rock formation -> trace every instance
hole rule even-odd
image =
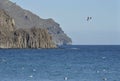
[[[48,33],[47,29],[38,28],[34,27],[28,28],[24,29],[26,28],[20,28],[18,29],[14,26],[17,26],[14,24],[16,24],[13,18],[10,17],[4,10],[0,10],[0,48],[54,48],[57,46],[53,43],[52,38]]]
[[[51,34],[52,38],[52,40],[53,40],[55,44],[60,45],[67,44],[71,44],[72,42],[70,38],[64,33],[60,27],[61,26],[52,19],[51,18],[47,19],[43,19],[39,17],[31,12],[27,10],[22,9],[22,8],[14,3],[10,2],[12,1],[6,0],[0,0],[0,8],[6,11],[14,20],[13,26],[14,25],[16,26],[14,27],[21,28],[29,28],[34,27],[39,28],[43,28],[47,29],[49,34]]]

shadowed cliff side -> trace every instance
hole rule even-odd
[[[37,28],[33,27],[34,28],[26,29],[19,29],[14,32],[14,37],[13,41],[14,39],[14,44],[15,46],[13,47],[18,48],[54,48],[57,46],[52,42],[52,38],[48,33],[46,29]]]
[[[57,46],[53,43],[52,39],[53,38],[49,35],[47,30],[46,29],[36,28],[37,27],[27,28],[25,29],[21,28],[17,29],[15,26],[16,22],[15,24],[14,19],[9,16],[4,10],[0,10],[0,48],[54,48]]]

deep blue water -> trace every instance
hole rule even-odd
[[[87,46],[65,46],[59,49],[0,49],[0,81],[120,81],[120,46],[89,46],[85,45]]]

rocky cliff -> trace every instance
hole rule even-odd
[[[70,44],[72,43],[71,39],[67,36],[61,28],[59,24],[57,23],[52,19],[51,18],[47,19],[43,19],[39,17],[31,12],[27,10],[22,9],[22,8],[14,3],[10,2],[12,1],[6,0],[0,0],[0,8],[3,9],[13,18],[15,22],[15,26],[18,28],[24,28],[22,27],[26,28],[30,28],[34,27],[39,28],[43,28],[47,29],[49,34],[51,34],[52,38],[52,40],[56,43],[54,44],[61,45],[66,44]]]
[[[48,33],[47,29],[37,28],[36,27],[28,28],[24,29],[26,28],[16,28],[15,25],[16,27],[15,22],[15,20],[8,15],[4,10],[0,10],[0,48],[54,48],[57,46],[53,43],[52,38]]]

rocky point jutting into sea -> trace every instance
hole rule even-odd
[[[15,26],[15,22],[14,19],[9,16],[4,10],[0,10],[0,48],[54,48],[57,46],[53,43],[52,39],[53,38],[49,35],[47,30],[45,29],[33,27],[31,28],[21,28],[17,29]]]
[[[21,7],[14,3],[8,0],[0,0],[0,9],[5,11],[12,19],[11,22],[13,23],[15,30],[16,32],[16,30],[20,32],[19,34],[20,34],[24,36],[31,33],[31,27],[32,29],[35,28],[37,32],[38,30],[36,29],[39,29],[39,31],[42,31],[45,32],[43,31],[47,32],[48,30],[48,34],[52,37],[50,37],[51,39],[55,44],[56,45],[65,45],[63,44],[67,45],[72,43],[71,38],[68,37],[61,28],[59,24],[55,22],[52,18],[44,19],[43,19],[29,11],[21,8]],[[40,39],[41,42],[44,39]],[[36,38],[38,39],[37,36]],[[37,40],[32,40],[35,41]],[[13,29],[12,31],[14,31]],[[24,33],[22,33],[23,31]],[[26,34],[24,35],[22,34]],[[38,45],[37,47],[39,47]],[[20,29],[22,30],[19,30]],[[44,30],[41,30],[42,29]],[[28,41],[27,42],[28,44]],[[34,48],[34,45],[33,46]],[[54,45],[53,46],[54,48]]]

